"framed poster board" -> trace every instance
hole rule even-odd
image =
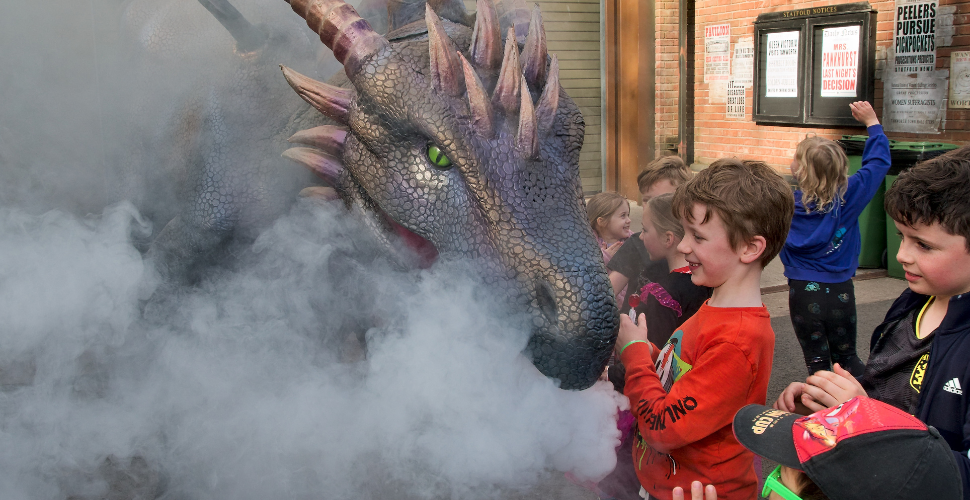
[[[758,123],[823,126],[862,126],[852,118],[848,103],[861,100],[873,101],[874,94],[876,13],[867,2],[855,3],[762,14],[755,21],[755,43],[753,120]]]

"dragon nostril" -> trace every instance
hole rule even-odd
[[[549,321],[555,325],[558,321],[558,309],[553,288],[546,280],[540,278],[536,280],[536,298],[539,309],[547,319]]]

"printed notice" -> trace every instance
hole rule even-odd
[[[789,32],[767,33],[767,51],[765,64],[766,70],[766,97],[798,97],[798,61],[799,31],[791,31]]]
[[[726,117],[729,119],[743,120],[745,117],[746,95],[745,86],[732,80],[728,82],[727,89],[727,96]]]
[[[748,88],[752,86],[753,78],[753,72],[754,50],[753,38],[747,37],[739,40],[735,45],[732,66],[732,79],[734,84]]]
[[[936,71],[936,48],[935,43],[937,19],[938,0],[896,0],[894,16],[894,56],[892,60],[893,73],[900,74],[907,74]]]
[[[909,75],[893,75],[886,83],[884,90],[884,103],[883,124],[887,132],[939,133],[940,126],[946,112],[946,101],[948,82],[946,69],[938,72]]]
[[[858,68],[860,39],[860,25],[823,29],[821,92],[821,97],[857,97]]]
[[[705,53],[704,82],[707,83],[718,81],[727,82],[730,77],[730,24],[721,24],[705,26]]]
[[[970,109],[970,51],[957,51],[951,52],[950,59],[950,83],[949,108]]]

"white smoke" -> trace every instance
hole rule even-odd
[[[7,499],[64,497],[101,498],[119,474],[135,475],[167,498],[378,498],[489,497],[499,490],[531,488],[545,470],[573,471],[582,477],[601,477],[613,467],[617,439],[614,393],[604,382],[585,392],[561,391],[520,354],[528,336],[459,263],[444,263],[424,272],[397,272],[377,260],[366,271],[373,303],[329,308],[343,292],[330,283],[329,260],[338,253],[357,250],[354,225],[336,208],[304,204],[264,233],[238,267],[186,292],[145,320],[139,309],[155,285],[149,266],[129,242],[129,232],[140,229],[138,215],[130,205],[110,207],[101,218],[78,219],[56,211],[37,217],[6,209],[0,211],[0,315],[5,318],[0,335],[0,497]],[[367,331],[367,358],[341,362],[346,335],[329,327],[358,321],[363,314],[381,325]]]

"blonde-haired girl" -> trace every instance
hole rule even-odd
[[[856,354],[856,313],[854,291],[851,279],[857,269],[861,243],[858,219],[862,211],[876,193],[890,167],[890,146],[874,111],[868,102],[860,101],[850,105],[854,117],[868,127],[869,137],[865,144],[861,170],[847,177],[848,161],[840,146],[831,140],[810,136],[797,146],[791,170],[798,184],[795,194],[795,211],[788,237],[780,255],[790,287],[790,314],[810,375],[819,370],[831,370],[834,361],[855,375],[861,375],[864,366]]]
[[[647,319],[648,339],[658,346],[664,345],[677,328],[695,313],[711,295],[713,289],[693,284],[685,255],[676,250],[684,235],[684,227],[672,211],[673,194],[664,194],[651,198],[644,206],[640,238],[648,252],[652,261],[666,261],[668,272],[656,281],[644,284],[639,290],[631,291],[630,304],[634,307],[634,317],[644,314]]]
[[[601,192],[591,197],[587,202],[587,212],[589,223],[600,245],[604,262],[608,262],[616,252],[624,241],[631,236],[630,202],[617,192]]]

